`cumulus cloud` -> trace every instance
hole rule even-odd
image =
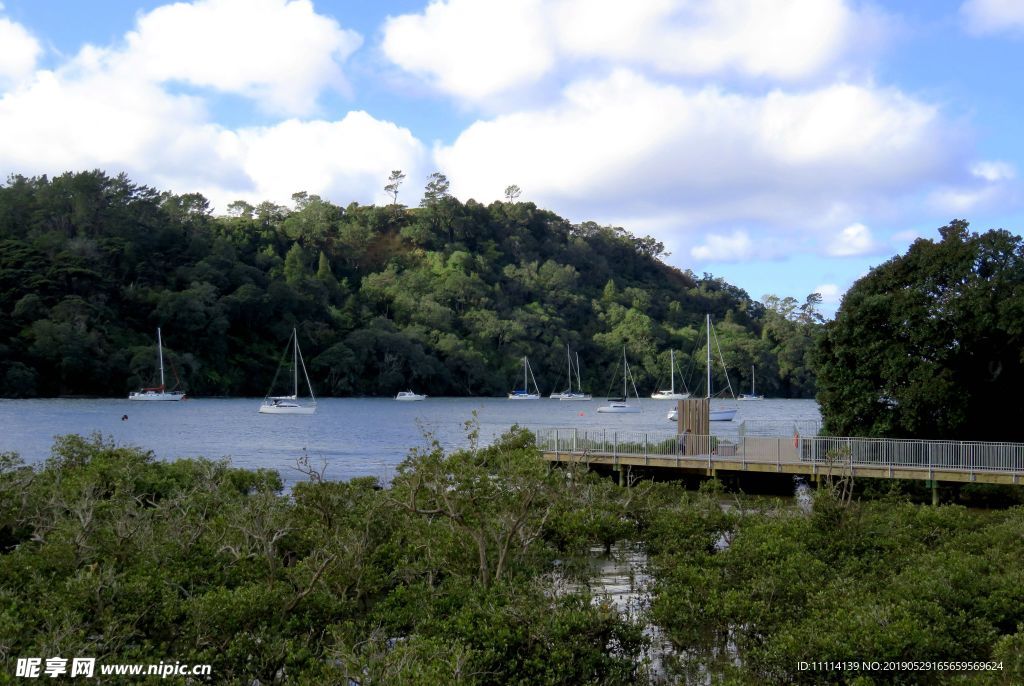
[[[526,0],[512,4],[493,0],[434,0],[422,13],[393,17],[385,24],[382,46],[385,56],[402,68],[425,79],[441,91],[469,101],[481,101],[507,90],[535,82],[562,65],[585,66],[595,64],[650,69],[672,76],[702,76],[725,73],[790,81],[820,75],[846,58],[857,59],[881,32],[878,14],[854,11],[846,0],[661,0],[622,3],[615,0]]]
[[[309,121],[289,120],[270,127],[244,129],[236,133],[234,155],[254,185],[254,190],[247,194],[259,198],[285,198],[295,191],[304,190],[343,202],[354,199],[384,203],[389,201],[383,189],[391,169],[403,169],[410,178],[423,178],[425,166],[425,149],[409,130],[388,122],[378,120],[361,110],[349,113],[340,121]]]
[[[314,76],[297,74],[300,84],[277,87],[286,77],[259,60],[247,67],[232,59],[220,60],[199,37],[195,50],[215,62],[203,77],[184,50],[179,62],[157,60],[171,44],[163,41],[185,27],[178,24],[184,17],[199,21],[210,11],[209,19],[222,28],[232,11],[242,18],[250,9],[256,22],[276,21],[277,46],[311,45],[322,59],[342,40],[332,19],[327,24],[309,16],[310,3],[267,0],[241,4],[228,0],[211,0],[160,8],[139,18],[139,28],[119,47],[87,46],[56,70],[42,70],[0,98],[0,130],[9,133],[0,149],[0,172],[31,175],[94,168],[127,172],[134,180],[179,192],[203,191],[221,211],[232,200],[287,202],[293,192],[303,190],[343,202],[371,202],[381,200],[388,171],[399,168],[422,174],[424,147],[408,130],[361,112],[352,112],[339,119],[289,119],[270,126],[233,129],[214,122],[202,95],[177,93],[167,87],[166,80],[182,80],[220,90],[232,88],[224,79],[229,73],[237,77],[236,92],[267,90],[266,97],[308,103],[319,86]],[[299,72],[309,55],[292,59],[267,46],[267,51]],[[233,48],[252,53],[258,46],[234,42]],[[253,28],[245,20],[235,28],[244,32]],[[324,78],[332,70],[325,65],[319,76]]]
[[[878,246],[869,228],[863,224],[857,223],[844,228],[835,236],[827,247],[827,251],[829,255],[841,257],[866,255],[878,251]]]
[[[42,51],[39,41],[23,26],[4,17],[0,17],[0,87],[17,83],[30,76],[35,68],[36,62]],[[0,3],[0,10],[4,9]]]
[[[530,199],[571,214],[585,211],[630,216],[685,214],[694,222],[794,221],[820,226],[825,218],[832,219],[838,205],[853,206],[845,211],[856,211],[874,197],[912,190],[954,167],[960,145],[954,133],[946,130],[935,108],[891,90],[841,84],[795,93],[772,92],[758,96],[725,93],[711,86],[695,90],[656,83],[633,72],[620,69],[607,78],[576,82],[552,106],[480,120],[466,129],[451,145],[438,147],[434,156],[452,182],[452,190],[461,197],[487,201],[501,197],[502,188],[513,182],[531,191]]]
[[[694,259],[702,261],[730,262],[746,260],[753,256],[754,250],[753,243],[746,231],[738,230],[728,235],[709,234],[705,239],[704,243],[694,247],[690,250],[690,254]]]
[[[161,82],[176,81],[252,98],[272,110],[290,113],[306,113],[314,110],[317,95],[324,88],[343,88],[345,83],[340,65],[361,43],[361,37],[353,31],[342,29],[334,19],[317,13],[309,0],[199,0],[191,3],[178,3],[162,6],[139,16],[135,30],[126,35],[125,47],[112,53],[108,59],[122,62],[125,68],[137,69],[148,79]]]
[[[495,0],[448,0],[431,3],[423,13],[390,18],[385,22],[382,50],[389,59],[407,71],[426,79],[440,90],[472,101],[534,81],[545,74],[554,64],[554,53],[545,24],[542,0],[527,0],[509,3]]]
[[[1018,0],[967,0],[961,7],[961,13],[965,18],[968,31],[975,34],[985,34],[1007,30],[1024,31],[1024,5]]]

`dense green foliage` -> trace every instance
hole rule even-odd
[[[659,260],[664,248],[659,242],[593,223],[574,225],[509,193],[507,201],[483,205],[450,197],[443,174],[431,175],[422,207],[337,205],[297,192],[294,207],[233,202],[226,217],[212,216],[202,195],[162,193],[98,171],[37,178],[12,177],[0,190],[0,397],[90,394],[118,396],[155,380],[154,329],[163,328],[166,356],[188,391],[198,395],[264,395],[293,325],[297,326],[315,388],[323,395],[385,395],[412,386],[436,395],[501,394],[513,388],[522,356],[528,354],[544,393],[564,386],[566,344],[580,352],[585,387],[595,394],[607,393],[624,344],[642,393],[668,381],[669,348],[682,352],[691,380],[702,378],[703,339],[698,333],[706,312],[714,316],[736,392],[750,388],[750,365],[757,365],[757,390],[777,397],[811,397],[815,390],[808,355],[821,324],[814,296],[804,303],[773,297],[764,305],[722,280],[673,269]],[[715,388],[726,385],[719,369]],[[402,181],[396,170],[389,187]]]
[[[722,512],[718,500],[689,494],[659,510],[646,535],[656,582],[651,614],[680,652],[675,669],[696,683],[702,673],[720,674],[737,684],[796,683],[836,684],[921,683],[1015,684],[1024,677],[1020,650],[1024,637],[1024,507],[1000,512],[971,511],[958,506],[933,507],[886,501],[844,503],[833,490],[818,491],[811,512],[782,507]],[[800,662],[851,661],[1002,661],[1003,669],[961,674],[951,670],[859,670],[800,669]]]
[[[285,495],[275,472],[248,472],[208,460],[157,461],[147,452],[74,436],[59,439],[48,462],[32,469],[8,453],[0,459],[0,675],[11,675],[18,656],[96,656],[101,664],[171,660],[212,665],[210,683],[509,684],[628,684],[649,682],[650,621],[655,623],[674,649],[662,665],[669,683],[783,683],[1020,683],[1024,676],[1024,507],[994,512],[911,505],[895,499],[853,504],[830,487],[819,491],[810,511],[774,504],[724,503],[720,485],[712,480],[696,494],[673,484],[634,483],[626,489],[586,471],[551,469],[540,460],[528,433],[514,429],[494,444],[446,453],[436,445],[409,453],[392,484],[382,487],[370,478],[334,483],[307,463],[298,465],[310,477]],[[653,581],[650,609],[631,619],[586,590],[592,549],[632,540],[647,552]],[[965,675],[949,671],[862,673],[800,670],[799,662],[846,659],[1002,661],[1004,671]]]
[[[96,656],[101,663],[179,661],[212,664],[212,683],[323,683],[416,684],[428,683],[627,684],[643,678],[643,629],[582,591],[554,593],[540,580],[554,569],[556,555],[569,556],[600,539],[581,521],[553,515],[617,487],[584,473],[550,472],[534,451],[529,433],[512,432],[494,445],[445,454],[438,447],[410,455],[391,488],[381,490],[371,478],[344,483],[324,481],[315,470],[287,496],[276,474],[233,469],[224,463],[196,460],[163,463],[140,451],[73,436],[60,438],[47,465],[33,470],[6,454],[0,462],[0,633],[5,675],[11,675],[16,656]]]
[[[1020,238],[1002,230],[978,234],[969,232],[967,222],[960,220],[940,229],[941,241],[918,239],[905,254],[892,258],[855,283],[846,295],[835,319],[826,325],[818,361],[818,398],[827,430],[838,435],[1021,441],[1024,437],[1024,427],[1019,420],[1024,410],[1024,299],[1024,244]]]

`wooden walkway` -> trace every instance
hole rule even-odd
[[[749,437],[727,438],[671,434],[577,429],[542,429],[535,431],[537,446],[548,461],[672,470],[711,476],[726,473],[774,473],[804,475],[813,478],[820,476],[919,480],[924,481],[1021,485],[1024,481],[1024,444],[947,441],[923,441],[858,438],[812,437]]]

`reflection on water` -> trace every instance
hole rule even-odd
[[[665,663],[666,657],[670,655],[673,649],[660,627],[649,621],[650,594],[651,578],[649,574],[646,554],[638,544],[621,542],[612,547],[611,554],[606,554],[603,546],[591,547],[587,567],[579,579],[570,580],[563,576],[556,576],[555,587],[557,593],[590,592],[594,603],[606,604],[614,608],[625,620],[644,625],[644,633],[650,643],[643,658],[652,684],[669,683]]]

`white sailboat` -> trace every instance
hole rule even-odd
[[[706,397],[709,401],[712,397],[712,365],[711,358],[712,336],[713,331],[711,325],[710,314],[706,315],[707,337],[707,388]],[[737,408],[721,408],[709,410],[710,415],[709,420],[713,422],[716,421],[732,421],[738,411]],[[676,421],[678,417],[677,409],[673,409],[668,412],[667,417],[670,421]],[[722,362],[723,370],[725,369],[724,360],[719,346],[719,355]],[[730,394],[732,394],[731,384],[728,380],[728,375],[726,372],[726,379],[729,386]]]
[[[160,385],[152,388],[143,388],[138,391],[129,393],[128,399],[134,401],[179,401],[187,398],[183,391],[174,390],[166,391],[162,347],[162,340],[161,329],[157,327],[158,353],[160,376]]]
[[[674,386],[675,363],[674,362],[674,350],[670,350],[670,373],[671,381],[669,390],[658,390],[651,394],[651,398],[657,400],[682,400],[690,397],[690,392],[677,393]]]
[[[628,402],[628,383],[633,381],[633,393],[639,404],[639,397],[627,362],[624,345],[623,350],[623,394],[621,398],[608,398],[609,405],[598,407],[597,412],[602,413],[639,413],[642,411],[639,405],[630,405]]]
[[[523,358],[524,370],[524,381],[523,388],[514,390],[507,394],[508,398],[514,400],[538,400],[541,396],[527,358],[525,355]],[[531,393],[529,382],[531,379],[533,383],[533,390]]]
[[[573,390],[573,383],[574,367],[572,358],[569,347],[567,345],[568,377],[568,385],[567,389],[561,392],[553,392],[549,398],[570,401],[590,401],[592,398],[591,394],[585,393],[582,390],[579,371],[579,361],[578,352],[576,355],[575,372],[576,380],[576,391]]]
[[[755,368],[753,364],[751,367],[751,394],[741,394],[738,396],[738,400],[743,401],[757,401],[764,400],[764,395],[756,395],[755,376]]]
[[[293,333],[286,347],[273,382],[270,387],[272,392],[289,347],[294,343],[292,368],[293,374],[293,395],[273,396],[268,394],[259,408],[259,413],[270,414],[288,414],[311,415],[315,413],[317,404],[298,344],[297,331],[293,328]],[[306,404],[298,399],[298,371],[301,366],[309,391],[310,400]]]

